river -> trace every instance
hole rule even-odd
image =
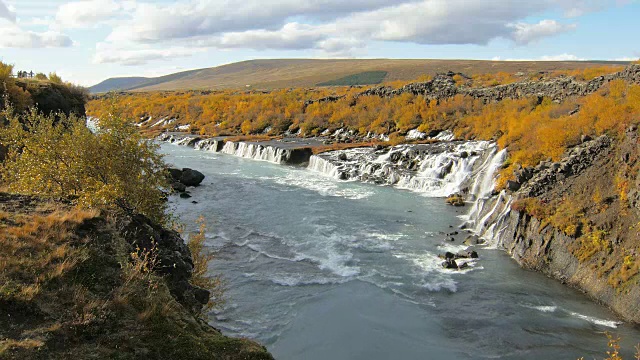
[[[170,198],[171,210],[191,231],[196,229],[196,218],[204,216],[208,225],[207,244],[217,255],[210,268],[212,274],[222,274],[227,284],[227,301],[223,309],[210,312],[210,323],[226,334],[254,339],[264,344],[277,359],[546,359],[604,358],[607,344],[606,331],[622,336],[623,355],[631,359],[633,346],[640,341],[640,330],[618,321],[610,311],[593,303],[582,294],[542,275],[522,269],[502,251],[478,247],[479,259],[464,270],[443,270],[437,254],[464,250],[461,233],[453,243],[443,241],[445,234],[456,231],[465,210],[445,205],[443,199],[386,186],[340,181],[305,168],[279,165],[163,143],[166,161],[177,166],[197,169],[207,175],[202,185],[191,190],[192,199]]]

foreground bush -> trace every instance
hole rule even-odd
[[[141,213],[156,221],[166,223],[164,194],[161,189],[166,188],[165,165],[154,144],[142,139],[136,128],[113,111],[98,122],[98,130],[93,134],[86,126],[84,120],[72,115],[43,115],[34,110],[25,116],[19,116],[11,106],[0,113],[0,119],[5,118],[6,127],[0,129],[0,143],[8,148],[7,159],[0,167],[1,181],[9,191],[25,194],[31,194],[75,201],[81,206],[88,208],[117,209]]]

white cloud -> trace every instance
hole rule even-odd
[[[566,24],[550,19],[531,24],[524,21],[532,16],[558,11],[566,16],[575,16],[616,4],[619,0],[544,0],[521,2],[509,0],[375,0],[271,0],[266,5],[264,0],[195,0],[165,4],[153,3],[148,0],[84,0],[67,4],[59,9],[56,21],[65,27],[86,27],[96,23],[108,22],[113,26],[103,45],[112,47],[117,43],[120,50],[112,54],[96,49],[96,60],[102,62],[119,62],[118,56],[122,55],[122,63],[136,63],[134,53],[163,54],[162,49],[180,49],[180,56],[187,56],[187,49],[228,49],[245,48],[257,50],[317,50],[326,54],[350,54],[352,50],[361,49],[373,41],[410,42],[420,44],[466,44],[485,45],[497,38],[509,39],[520,46],[575,29],[576,24]],[[147,56],[139,55],[147,61],[152,59]]]
[[[251,30],[243,32],[239,32],[225,33],[217,39],[211,42],[211,45],[222,48],[249,48],[261,50],[266,49],[292,50],[305,49],[316,46],[319,41],[324,40],[328,36],[327,32],[317,27],[293,22],[285,25],[280,29],[274,31],[266,30]]]
[[[536,58],[509,58],[503,59],[499,56],[493,57],[492,60],[495,61],[584,61],[588,59],[581,58],[577,56],[572,54],[564,53],[565,54],[551,55],[546,55]]]
[[[24,30],[16,26],[8,26],[4,27],[0,27],[0,32],[3,36],[0,36],[0,48],[40,48],[63,47],[68,47],[73,45],[72,41],[68,36],[54,31],[38,32]]]
[[[7,7],[2,0],[0,0],[0,19],[5,19],[15,23],[16,20],[16,14]]]
[[[267,4],[262,0],[198,0],[163,6],[150,3],[138,3],[132,20],[115,28],[108,38],[109,41],[122,41],[153,42],[189,38],[197,36],[220,34],[226,32],[241,32],[251,30],[273,30],[281,27],[292,17],[303,17],[307,20],[329,21],[349,14],[383,7],[390,3],[400,3],[413,2],[418,0],[320,0],[310,1],[288,0],[272,0]]]
[[[520,23],[512,24],[508,26],[514,29],[512,36],[514,40],[517,44],[524,45],[542,39],[540,38],[548,37],[573,30],[575,30],[577,26],[574,24],[561,24],[554,20],[543,20],[536,24]]]
[[[105,21],[110,20],[118,16],[121,11],[131,9],[135,7],[135,3],[112,0],[82,0],[63,4],[57,10],[55,18],[55,25],[64,28],[83,28],[92,27],[100,24]]]
[[[565,54],[553,55],[547,55],[540,57],[540,60],[545,61],[582,61],[586,60],[586,59],[578,57],[578,56],[571,54],[563,53]]]
[[[175,58],[192,56],[193,54],[204,51],[203,49],[193,48],[178,47],[159,49],[144,47],[134,49],[114,46],[110,44],[100,43],[93,58],[93,63],[97,64],[112,63],[118,63],[129,66],[142,65],[146,64],[149,60],[163,60]]]

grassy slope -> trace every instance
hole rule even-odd
[[[135,86],[138,86],[143,83],[150,80],[149,78],[141,77],[120,77],[118,78],[110,78],[100,83],[93,86],[88,89],[91,93],[99,93],[106,92],[114,90],[121,90],[128,89]]]
[[[388,71],[385,81],[412,80],[425,74],[430,75],[450,71],[470,74],[489,73],[503,71],[512,73],[521,72],[582,69],[595,66],[602,66],[602,62],[510,62],[463,60],[388,59],[350,59],[330,60],[308,59],[274,59],[272,60],[254,60],[235,63],[211,68],[192,70],[151,79],[142,85],[128,88],[128,90],[148,91],[245,88],[250,84],[252,89],[267,89],[297,87],[313,87],[317,84],[368,71]]]
[[[0,193],[0,359],[272,359],[264,348],[248,340],[227,338],[193,315],[170,295],[166,280],[145,270],[145,262],[135,261],[135,249],[116,229],[113,219],[101,217],[96,211],[77,210],[65,204],[49,202],[30,197]]]
[[[372,85],[382,83],[388,73],[385,71],[369,71],[351,75],[337,79],[317,84],[319,86],[342,86],[365,85]]]

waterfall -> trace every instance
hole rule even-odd
[[[503,190],[496,196],[492,196],[495,187],[496,173],[505,161],[507,154],[505,149],[498,151],[497,147],[493,146],[482,163],[478,168],[474,177],[471,193],[474,197],[474,201],[468,214],[462,217],[465,221],[465,227],[469,228],[477,235],[484,239],[490,246],[494,246],[498,245],[499,239],[505,229],[504,223],[510,211],[512,201],[512,197]]]
[[[341,173],[339,167],[327,160],[321,157],[316,155],[312,155],[309,160],[308,169],[328,176],[336,179],[340,179]]]
[[[483,238],[491,245],[496,244],[505,229],[505,221],[510,210],[511,196],[503,191],[497,196],[493,196],[497,173],[507,157],[507,150],[499,150],[495,143],[484,141],[475,141],[459,142],[445,141],[433,144],[400,145],[384,150],[376,150],[372,148],[361,148],[333,151],[312,156],[307,169],[341,180],[354,180],[392,186],[417,192],[425,196],[434,197],[445,197],[451,194],[465,192],[471,201],[470,211],[461,217],[465,222],[464,226]]]
[[[221,151],[223,153],[249,159],[271,162],[272,163],[280,164],[287,160],[289,156],[289,151],[284,149],[252,143],[226,141]]]
[[[215,140],[208,139],[204,139],[199,141],[195,143],[194,148],[195,150],[208,151],[217,152],[219,144],[219,141]]]
[[[183,138],[175,141],[176,146],[177,145],[186,146],[192,141],[192,138],[189,137],[185,137]]]
[[[362,148],[334,151],[313,156],[307,168],[334,178],[344,180],[356,180],[384,185],[388,185],[421,193],[426,196],[445,197],[453,193],[460,192],[471,179],[475,165],[482,157],[486,150],[496,146],[486,141],[471,141],[467,142],[446,142],[431,144],[407,145],[399,145],[386,150],[376,150],[372,148]]]
[[[493,145],[490,149],[484,161],[477,171],[474,177],[474,182],[472,186],[471,193],[477,199],[486,198],[490,196],[495,186],[496,172],[502,165],[506,159],[507,154],[506,149],[499,151],[497,150],[497,146]]]
[[[396,186],[423,193],[427,196],[440,197],[445,197],[454,193],[460,192],[472,176],[474,165],[480,157],[480,155],[462,157],[462,153],[477,152],[484,152],[488,145],[486,142],[478,143],[470,142],[459,145],[450,152],[445,152],[435,155],[428,156],[422,160],[419,171],[414,175],[403,175]]]

